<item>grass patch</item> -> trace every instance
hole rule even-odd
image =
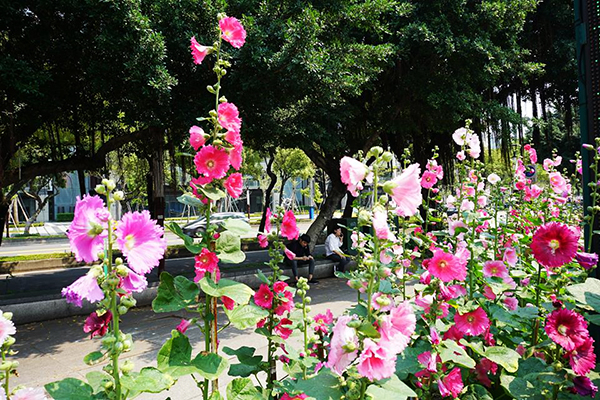
[[[0,262],[7,262],[28,261],[38,260],[53,259],[57,259],[68,258],[72,257],[72,253],[68,253],[62,252],[64,253],[55,253],[39,254],[35,254],[16,256],[4,256],[0,257]]]
[[[14,235],[13,235],[9,238],[3,238],[3,241],[9,241],[13,240],[16,241],[31,240],[50,239],[63,238],[67,239],[67,236],[63,234],[55,235],[46,235],[32,234],[28,235],[20,234],[16,234]]]

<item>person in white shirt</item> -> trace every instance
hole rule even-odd
[[[343,238],[342,227],[336,226],[331,234],[327,238],[325,242],[325,252],[326,258],[338,263],[334,270],[344,272],[346,265],[351,261],[344,254],[339,247],[342,245],[342,236]]]

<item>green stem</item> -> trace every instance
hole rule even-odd
[[[372,304],[373,286],[375,275],[377,272],[377,268],[379,257],[379,240],[374,232],[373,240],[374,242],[374,254],[373,254],[375,263],[374,264],[375,267],[371,266],[369,268],[369,281],[367,289],[367,309],[368,311],[367,320],[371,322],[372,318]],[[377,158],[374,163],[374,167],[373,169],[374,173],[373,186],[373,202],[372,206],[373,208],[377,205],[378,199],[378,166],[379,158]]]
[[[541,283],[541,279],[542,265],[538,263],[538,272],[537,276],[536,293],[535,305],[539,308],[539,304],[541,291],[540,285]],[[537,345],[538,337],[539,325],[540,323],[539,318],[539,316],[536,320],[534,324],[533,341],[533,346]]]
[[[5,381],[3,385],[7,398],[7,400],[10,400],[9,385],[10,370],[8,370],[4,372],[5,376]],[[6,360],[6,350],[2,350],[1,352],[2,362],[5,362]]]
[[[111,287],[110,291],[111,303],[111,311],[113,315],[112,324],[113,333],[115,340],[111,354],[112,364],[112,370],[115,386],[116,399],[121,400],[121,391],[120,374],[118,360],[121,351],[116,348],[117,344],[121,343],[120,338],[119,320],[120,318],[118,310],[118,296],[115,289]],[[109,279],[113,274],[113,238],[112,219],[109,218],[108,223],[108,247],[107,268]],[[107,207],[109,211],[111,209],[112,197],[110,193],[107,196]]]

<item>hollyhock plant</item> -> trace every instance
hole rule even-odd
[[[8,337],[15,334],[16,333],[16,329],[13,322],[5,317],[3,315],[1,311],[0,312],[0,346],[5,342]]]
[[[296,222],[296,218],[294,214],[290,209],[284,213],[283,219],[280,230],[282,236],[290,240],[296,239],[299,235],[299,231]]]
[[[219,124],[225,129],[239,134],[241,127],[242,120],[239,117],[239,112],[236,106],[231,103],[225,102],[219,104],[217,111]]]
[[[327,334],[329,330],[327,325],[331,325],[333,322],[333,315],[330,309],[327,309],[325,314],[318,314],[314,316],[315,326],[315,328],[314,328],[316,332],[320,332],[324,334]]]
[[[228,152],[209,145],[205,146],[198,152],[194,158],[194,163],[198,173],[203,175],[206,177],[214,179],[220,179],[225,177],[230,165]]]
[[[368,168],[362,163],[350,157],[343,157],[340,162],[340,167],[341,179],[343,183],[347,185],[348,189],[353,196],[358,196],[357,190],[363,189],[362,182],[366,177],[368,172]]]
[[[577,252],[578,242],[578,237],[569,226],[561,223],[554,222],[550,222],[538,228],[534,235],[531,244],[531,249],[536,260],[541,264],[548,267],[559,267],[571,261],[575,256]]]
[[[106,220],[100,216],[108,212],[102,199],[98,196],[83,195],[83,199],[77,197],[73,220],[70,225],[67,234],[73,252],[77,261],[84,261],[90,263],[98,260],[98,253],[104,249],[104,240],[107,236],[106,227]]]
[[[265,309],[271,309],[273,301],[274,296],[270,289],[268,285],[262,283],[259,289],[255,294],[254,299],[256,304],[261,307]]]
[[[453,255],[445,252],[441,250],[437,250],[434,254],[433,258],[430,259],[428,264],[427,269],[432,275],[444,282],[449,282],[453,280],[464,281],[466,278],[466,267]]]
[[[440,393],[443,397],[451,396],[456,399],[462,391],[464,387],[461,374],[460,368],[456,367],[447,375],[443,378],[438,380],[438,385]]]
[[[584,343],[589,336],[587,328],[587,324],[582,315],[579,314],[574,311],[566,309],[555,310],[549,314],[546,321],[545,330],[549,337],[558,344],[568,351],[572,351]]]
[[[490,321],[486,313],[481,306],[476,309],[476,310],[462,314],[458,312],[455,314],[454,318],[456,329],[464,335],[477,336],[485,332],[490,327]]]
[[[239,171],[240,170],[243,159],[242,158],[243,147],[241,142],[234,144],[234,148],[230,150],[228,160],[230,164],[234,169]]]
[[[590,371],[595,369],[596,365],[596,355],[594,351],[594,340],[590,337],[588,337],[579,345],[573,351],[569,352],[569,363],[574,372],[579,375],[587,375]]]
[[[158,265],[163,256],[167,246],[166,241],[163,237],[164,231],[162,227],[152,220],[149,211],[145,210],[141,212],[129,212],[124,214],[116,229],[116,244],[128,261],[129,267],[137,273],[144,275],[150,272],[154,267]]]
[[[396,359],[395,354],[391,354],[382,346],[381,346],[370,339],[365,339],[363,351],[362,351],[358,360],[357,368],[359,373],[370,380],[379,380],[391,377],[395,371],[395,365]]]
[[[284,252],[285,256],[290,260],[295,260],[293,259],[297,256],[293,252],[286,248],[285,247]]]
[[[109,328],[109,324],[112,320],[112,314],[108,309],[104,314],[100,315],[95,311],[90,314],[86,320],[83,329],[85,333],[89,333],[91,334],[90,338],[93,338],[95,336],[104,336]]]
[[[236,48],[240,48],[244,45],[246,37],[246,32],[239,20],[233,17],[226,17],[219,20],[219,27],[222,33],[221,38],[229,43]]]
[[[16,391],[10,398],[12,400],[46,400],[48,399],[43,389],[39,388],[24,388]]]
[[[598,390],[597,386],[593,384],[591,380],[587,377],[583,376],[578,376],[573,379],[573,385],[572,392],[579,395],[584,397],[587,396],[594,398]]]
[[[509,278],[508,271],[503,261],[494,260],[492,261],[485,261],[483,269],[483,273],[485,277]]]
[[[204,59],[209,52],[211,48],[204,46],[200,45],[197,41],[195,37],[191,37],[191,43],[190,47],[192,51],[192,54],[194,61],[195,64],[201,64]]]
[[[258,236],[259,245],[261,248],[265,248],[268,247],[268,238],[266,235],[260,234]]]
[[[120,288],[124,290],[129,294],[133,292],[141,292],[147,288],[148,283],[146,277],[143,275],[138,274],[131,270],[126,267],[125,269],[128,275],[124,277],[120,277]]]
[[[242,194],[243,188],[243,178],[241,173],[233,173],[225,180],[224,185],[229,195],[234,198],[238,198]]]
[[[419,164],[412,164],[402,172],[402,174],[398,176],[391,181],[393,187],[390,193],[396,205],[396,211],[398,215],[407,217],[412,216],[416,213],[419,207],[422,203],[421,185],[419,176],[420,174],[420,169]]]
[[[354,319],[349,316],[339,317],[333,329],[333,335],[331,339],[331,347],[326,365],[334,372],[340,376],[344,371],[356,358],[358,354],[358,337],[354,328],[348,327],[348,323]]]
[[[182,319],[181,321],[175,329],[181,333],[185,333],[192,323],[192,320],[190,320]]]
[[[85,299],[92,303],[102,300],[104,297],[104,293],[98,284],[97,277],[99,273],[97,269],[93,268],[90,272],[78,279],[69,286],[62,289],[61,293],[63,297],[65,297],[67,302],[71,303],[79,307],[82,307],[82,300]]]
[[[280,322],[274,328],[275,333],[279,335],[283,340],[287,340],[289,337],[293,332],[293,330],[289,327],[292,323],[291,319],[286,318],[282,318]]]
[[[190,138],[189,136],[189,142],[190,144],[194,149],[196,151],[205,144],[205,136],[203,129],[195,125],[189,129]]]
[[[421,180],[421,186],[425,189],[431,189],[437,182],[437,176],[434,172],[426,170],[423,174]]]
[[[206,273],[213,274],[211,273],[216,273],[216,281],[219,281],[220,273],[218,265],[219,260],[217,255],[206,248],[203,248],[200,254],[195,256],[195,269],[196,275],[194,279],[195,283],[199,281],[204,277]]]
[[[592,269],[597,266],[598,260],[598,256],[596,253],[592,253],[578,252],[575,257],[580,266],[581,266],[585,269],[588,270]]]

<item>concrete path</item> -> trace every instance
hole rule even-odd
[[[104,364],[90,367],[83,363],[83,357],[90,352],[98,350],[100,346],[99,339],[91,340],[82,330],[85,317],[73,317],[45,322],[17,326],[16,343],[14,347],[19,353],[15,358],[20,362],[19,377],[11,379],[11,388],[18,384],[29,386],[42,386],[47,383],[69,377],[84,379],[86,373],[101,369]],[[134,341],[133,351],[125,354],[121,360],[129,359],[134,362],[136,371],[145,366],[156,366],[156,355],[163,343],[170,337],[170,333],[184,316],[184,312],[155,314],[148,307],[131,311],[123,317],[122,330],[133,335]],[[356,292],[348,287],[345,280],[333,278],[322,280],[311,288],[312,306],[311,316],[329,309],[337,316],[356,301]],[[229,326],[220,336],[220,348],[226,347],[237,348],[245,345],[257,348],[257,354],[266,355],[266,340],[251,329],[241,331]],[[169,397],[174,400],[201,399],[200,393],[192,379],[188,376],[180,379],[169,391],[158,394],[142,394],[136,399],[147,400],[163,400]],[[197,327],[187,331],[194,348],[193,355],[204,349],[203,339]],[[290,344],[299,348],[301,341],[301,333],[297,332],[289,340]],[[233,378],[224,373],[219,381],[222,394],[228,382]],[[224,321],[225,317],[221,314],[217,320]],[[238,363],[233,356],[229,363]],[[283,372],[279,371],[278,376],[283,377]]]

